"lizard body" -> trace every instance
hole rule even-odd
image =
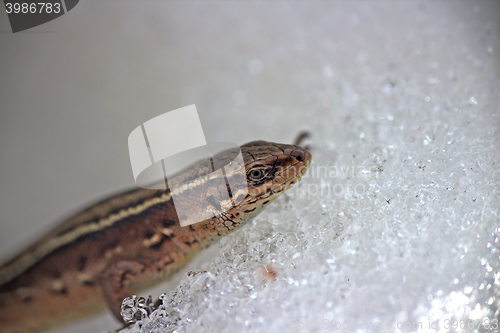
[[[0,267],[0,333],[23,333],[36,332],[108,309],[121,321],[120,308],[124,298],[166,279],[187,263],[196,253],[250,220],[262,210],[266,205],[299,180],[309,166],[311,158],[309,151],[294,145],[279,144],[262,141],[256,141],[240,146],[245,166],[233,164],[227,173],[228,161],[234,159],[234,152],[223,152],[214,156],[212,162],[202,161],[186,169],[169,181],[170,187],[165,190],[136,189],[107,199],[72,217],[39,241],[11,260]],[[172,198],[172,192],[185,196],[192,210],[212,210],[216,213],[224,203],[218,195],[220,186],[227,186],[218,179],[200,179],[208,170],[220,168],[225,165],[227,177],[249,190],[243,200],[229,210],[204,221],[184,227],[180,226]],[[212,207],[204,206],[198,197],[209,194]],[[232,196],[236,197],[239,192],[233,190]],[[189,186],[180,185],[190,181]]]

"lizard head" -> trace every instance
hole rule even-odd
[[[249,204],[254,201],[262,204],[277,197],[283,192],[288,189],[300,180],[309,167],[311,160],[311,154],[305,149],[298,146],[286,144],[279,144],[262,141],[256,141],[247,144],[241,147],[245,163],[245,169],[248,188]]]
[[[300,180],[309,167],[311,160],[311,154],[305,149],[295,145],[274,143],[263,141],[255,141],[243,145],[237,149],[229,149],[214,155],[211,160],[201,161],[183,173],[183,178],[172,185],[177,212],[180,213],[181,225],[188,225],[212,217],[217,218],[204,221],[217,229],[230,229],[249,220],[258,213],[273,200]],[[195,179],[201,179],[198,183]]]
[[[232,185],[232,197],[233,207],[220,216],[227,219],[226,226],[230,228],[234,224],[239,224],[248,220],[257,214],[267,205],[300,180],[310,166],[311,158],[310,152],[299,146],[288,144],[281,144],[263,141],[254,141],[241,146],[241,150],[244,166],[238,164],[226,165],[227,183]],[[213,161],[223,162],[224,158],[220,156]]]

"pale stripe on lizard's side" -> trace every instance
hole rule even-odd
[[[0,285],[5,284],[30,267],[35,263],[56,249],[62,246],[70,243],[76,239],[84,235],[104,229],[123,219],[140,213],[154,205],[167,202],[171,199],[171,193],[164,193],[164,194],[144,202],[136,206],[121,210],[118,213],[109,215],[108,217],[97,221],[82,225],[65,233],[60,236],[54,237],[43,243],[32,251],[24,254],[11,264],[1,268],[0,273]]]

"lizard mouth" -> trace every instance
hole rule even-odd
[[[302,177],[307,171],[310,166],[312,157],[311,153],[307,150],[301,147],[297,147],[290,155],[292,161],[288,167],[284,170],[286,173],[285,177],[287,185],[286,188],[287,189],[294,185],[296,183],[301,180]]]

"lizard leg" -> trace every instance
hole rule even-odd
[[[145,270],[145,264],[137,261],[120,261],[105,270],[102,275],[100,282],[104,298],[113,314],[118,321],[123,322],[123,319],[121,315],[121,307],[123,299],[133,294],[131,287],[131,284],[135,278],[139,276]]]

